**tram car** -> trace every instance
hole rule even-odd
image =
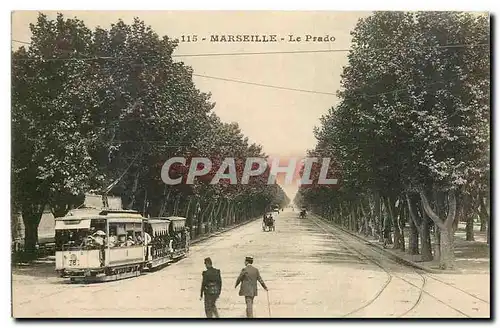
[[[185,225],[187,219],[178,217],[148,219],[143,217],[139,212],[128,210],[116,210],[89,208],[82,208],[70,211],[65,217],[57,218],[55,227],[56,257],[56,270],[62,278],[69,278],[73,281],[94,282],[100,282],[123,279],[138,276],[146,269],[156,268],[186,256],[189,250],[189,239]]]
[[[173,216],[167,218],[170,222],[170,231],[172,238],[172,246],[173,250],[172,257],[173,260],[177,260],[184,257],[188,255],[189,251],[189,247],[190,237],[189,231],[186,226],[186,218]]]
[[[56,269],[62,277],[74,280],[88,280],[105,281],[121,279],[140,275],[145,262],[145,253],[143,227],[143,218],[141,214],[135,211],[123,210],[101,210],[93,208],[73,209],[65,217],[56,218],[55,231],[56,253]]]
[[[167,217],[165,218],[149,218],[144,220],[145,224],[144,228],[146,234],[150,235],[151,241],[146,247],[146,266],[149,270],[158,268],[184,257],[189,253],[189,233],[186,228],[186,218],[178,217]]]

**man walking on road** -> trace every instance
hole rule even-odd
[[[246,307],[246,312],[247,318],[253,318],[253,301],[255,296],[257,296],[257,280],[266,291],[269,290],[261,277],[258,269],[252,266],[253,262],[253,257],[247,256],[245,259],[245,265],[236,281],[235,288],[241,283],[239,295],[245,297]]]
[[[216,301],[220,295],[221,291],[222,283],[220,271],[212,266],[212,261],[209,257],[204,259],[204,262],[207,270],[203,271],[202,276],[203,278],[201,288],[200,297],[200,301],[205,295],[204,303],[205,307],[205,311],[207,318],[213,318],[211,317],[219,318],[218,311],[216,307]]]

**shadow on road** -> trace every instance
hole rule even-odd
[[[65,285],[72,284],[69,279],[64,279],[60,278],[55,269],[54,263],[32,263],[30,264],[20,264],[12,265],[11,269],[13,280],[34,281],[43,281],[44,284]]]

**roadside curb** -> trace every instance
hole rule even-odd
[[[406,259],[395,253],[387,249],[385,249],[381,246],[366,238],[337,225],[337,224],[331,222],[319,216],[315,215],[320,220],[333,226],[346,233],[363,241],[369,245],[374,247],[380,250],[394,260],[399,263],[407,265],[429,273],[433,273],[438,274],[447,273],[460,274],[460,271],[455,271],[434,269],[425,267],[413,261]]]
[[[254,218],[253,218],[237,224],[223,229],[223,230],[215,232],[203,237],[191,240],[190,242],[190,246],[193,245],[197,244],[204,241],[221,234],[232,230],[250,223],[261,217],[259,216]]]

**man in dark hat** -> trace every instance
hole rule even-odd
[[[212,266],[212,261],[208,256],[204,261],[206,269],[202,274],[203,279],[202,282],[200,296],[200,301],[205,295],[204,303],[205,307],[205,311],[207,318],[213,318],[211,317],[219,318],[218,311],[216,307],[216,301],[220,295],[221,291],[222,283],[220,271]]]
[[[257,280],[266,291],[269,290],[261,277],[258,269],[253,266],[253,257],[247,256],[245,259],[245,265],[236,281],[235,288],[241,283],[239,295],[245,297],[246,307],[246,314],[248,318],[253,318],[253,301],[255,296],[257,296]]]

